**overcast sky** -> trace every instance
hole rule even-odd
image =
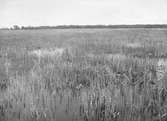
[[[8,27],[16,24],[21,26],[23,25],[25,26],[30,25],[34,26],[45,25],[56,25],[83,24],[81,25],[90,24],[167,24],[167,0],[0,0],[0,27]]]

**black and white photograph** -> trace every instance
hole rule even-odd
[[[167,0],[0,0],[0,121],[167,121],[167,13]]]

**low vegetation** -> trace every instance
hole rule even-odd
[[[0,121],[84,121],[167,121],[167,97],[166,68],[165,64],[166,52],[165,43],[167,32],[164,30],[135,29],[137,30],[96,30],[48,30],[49,32],[43,30],[37,31],[32,30],[22,31],[24,30],[14,31],[0,31],[0,59]],[[164,59],[163,63],[161,63],[160,59]]]

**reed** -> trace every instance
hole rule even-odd
[[[93,37],[87,33],[71,35],[78,39],[75,40],[65,41],[71,34],[64,35],[61,39],[66,42],[57,44],[67,48],[60,50],[58,57],[49,50],[45,46],[45,51],[43,56],[38,57],[29,53],[35,50],[36,46],[41,44],[41,41],[35,43],[28,48],[21,48],[20,46],[8,48],[3,47],[0,51],[0,121],[58,121],[63,120],[74,121],[165,121],[167,117],[167,110],[166,103],[167,99],[166,80],[167,79],[164,73],[163,78],[159,78],[157,70],[157,58],[166,57],[166,51],[163,45],[159,46],[155,43],[158,41],[151,41],[150,45],[144,40],[142,40],[141,45],[134,44],[138,31],[130,33],[122,32],[121,31],[113,32],[105,30],[102,37],[99,33],[93,33],[98,37]],[[128,40],[124,41],[120,36],[114,36],[116,33],[129,36]],[[147,35],[149,31],[144,31],[139,35],[145,36],[145,32]],[[124,44],[117,45],[117,40],[118,40]],[[28,42],[18,44],[23,45]],[[42,35],[39,31],[37,34]],[[49,36],[53,36],[51,32]],[[104,38],[104,42],[100,41]],[[49,53],[49,56],[45,56]]]

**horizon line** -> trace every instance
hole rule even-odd
[[[148,28],[146,27],[151,28],[163,28],[163,27],[167,28],[167,24],[68,24],[52,25],[19,25],[15,24],[15,25],[8,27],[0,27],[0,29],[13,29],[11,28],[18,27],[20,29],[25,29],[23,28],[28,29],[28,28],[35,29],[41,29],[39,28],[43,29],[41,28],[45,29],[50,28],[50,29],[52,28],[56,28],[54,29],[63,27],[66,28],[90,28],[88,27],[93,28],[110,28],[115,27],[122,28],[120,27],[125,28],[123,27],[128,28],[128,27],[131,28],[129,27],[136,28],[134,27],[141,28],[146,28],[144,27]]]

